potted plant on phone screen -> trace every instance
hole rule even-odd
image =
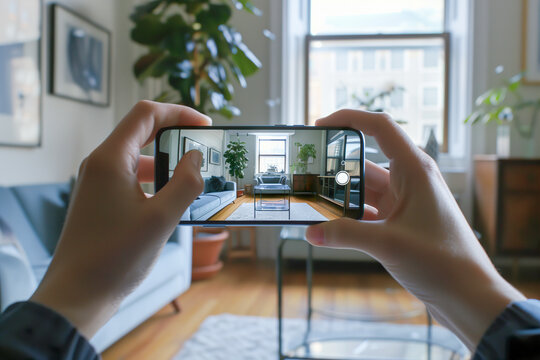
[[[223,157],[230,176],[236,179],[237,189],[237,196],[239,197],[243,195],[243,189],[240,189],[239,180],[244,178],[244,171],[248,164],[247,151],[246,147],[246,143],[239,140],[234,141],[230,141],[227,145],[227,149],[224,153]]]
[[[296,142],[295,145],[298,149],[297,158],[298,162],[292,166],[294,166],[293,172],[297,170],[302,174],[308,173],[308,163],[313,162],[314,158],[316,160],[317,152],[314,144],[303,144]]]

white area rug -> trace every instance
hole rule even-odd
[[[253,360],[277,360],[277,318],[252,317],[223,314],[209,317],[203,322],[194,336],[185,343],[182,349],[173,359],[177,360]],[[421,341],[426,338],[426,326],[416,325],[403,325],[384,323],[367,323],[338,320],[314,320],[312,327],[314,336],[309,339],[317,339],[317,334],[323,334],[325,339],[331,336],[337,338],[352,337],[358,338],[351,347],[346,348],[354,355],[347,358],[362,359],[409,359],[420,360],[427,359],[427,345]],[[469,355],[464,345],[448,330],[438,326],[433,326],[433,344],[440,344],[457,352],[459,356],[451,357],[452,352],[433,345],[431,352],[431,360],[450,359],[468,359]],[[284,350],[296,349],[305,331],[305,320],[297,319],[284,319]],[[369,339],[374,333],[379,337],[409,339],[408,342],[373,341]]]
[[[288,220],[288,211],[257,211],[257,215],[255,219],[253,209],[253,202],[250,203],[245,203],[239,206],[226,220],[238,221],[241,220],[268,220],[273,221],[284,220]],[[291,203],[291,214],[290,220],[303,221],[326,221],[328,219],[318,212],[308,204],[304,203]]]

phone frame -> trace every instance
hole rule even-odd
[[[361,145],[360,174],[360,197],[359,216],[357,220],[361,220],[364,214],[365,194],[365,141],[363,133],[356,129],[345,127],[327,127],[317,126],[295,125],[289,126],[279,125],[273,126],[172,126],[159,129],[156,134],[155,145],[154,189],[156,194],[168,181],[168,163],[166,164],[167,170],[167,180],[163,181],[162,177],[159,172],[161,168],[161,162],[158,155],[159,151],[160,137],[165,131],[172,130],[237,130],[242,131],[249,130],[253,131],[284,130],[307,130],[311,131],[318,130],[336,130],[351,131],[357,133],[360,139]],[[218,221],[214,220],[194,221],[185,221],[180,220],[179,225],[216,227],[231,226],[276,226],[297,225],[297,226],[318,224],[326,221],[303,221],[293,220],[259,221],[255,220],[239,221]]]

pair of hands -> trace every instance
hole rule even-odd
[[[201,154],[195,151],[186,154],[177,166],[173,177],[159,193],[152,197],[144,195],[139,183],[153,181],[153,158],[140,156],[140,149],[152,141],[159,128],[176,125],[211,125],[210,119],[194,110],[181,106],[140,102],[122,121],[110,136],[83,162],[66,222],[52,262],[42,282],[30,300],[46,305],[69,319],[88,339],[114,314],[121,302],[146,276],[185,210],[204,188],[200,172]],[[523,299],[522,295],[500,277],[472,233],[434,163],[422,153],[387,115],[345,110],[318,121],[317,125],[356,128],[376,138],[384,152],[391,160],[390,172],[367,161],[366,168],[366,203],[365,220],[341,219],[308,228],[307,238],[314,245],[361,250],[373,256],[407,289],[425,303],[436,319],[451,328],[472,350],[490,324],[509,302]]]

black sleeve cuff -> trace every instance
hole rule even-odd
[[[101,359],[92,346],[67,319],[54,311],[42,305],[28,301],[12,304],[0,316],[0,358],[7,359]]]

